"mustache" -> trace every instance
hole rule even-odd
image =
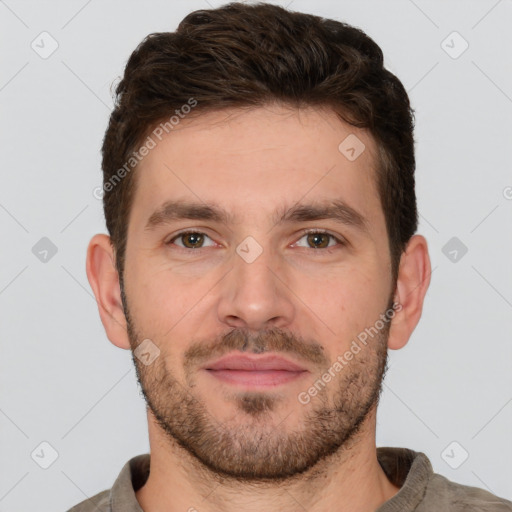
[[[268,352],[274,352],[284,354],[292,354],[299,359],[318,365],[328,365],[328,359],[324,353],[323,347],[315,341],[306,341],[301,337],[278,328],[273,328],[255,333],[243,328],[235,328],[227,333],[216,337],[213,341],[204,341],[194,342],[184,354],[184,365],[186,369],[204,364],[213,357],[219,358],[230,352],[235,351],[257,354]]]

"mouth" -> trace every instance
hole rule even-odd
[[[280,356],[274,355],[253,356],[245,355],[230,354],[214,362],[206,364],[203,369],[213,377],[225,383],[247,387],[272,387],[288,383],[308,374],[308,370],[291,361]]]

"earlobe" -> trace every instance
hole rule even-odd
[[[129,338],[127,332],[126,320],[122,304],[119,281],[119,276],[114,263],[114,255],[110,237],[104,234],[97,234],[90,241],[87,252],[86,271],[88,279],[95,296],[101,320],[110,341],[119,348],[130,349]]]
[[[394,301],[399,303],[400,305],[392,321],[388,341],[388,348],[396,350],[405,346],[420,319],[423,306],[424,299],[430,283],[431,267],[426,239],[420,235],[414,235],[410,240],[401,258]]]

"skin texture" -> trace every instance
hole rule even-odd
[[[100,315],[110,342],[119,347],[133,350],[147,338],[160,353],[148,366],[134,356],[138,378],[148,405],[148,423],[152,465],[148,482],[135,494],[145,512],[189,510],[299,511],[306,510],[373,511],[398,491],[378,465],[375,443],[376,409],[386,366],[387,349],[403,348],[418,322],[431,274],[426,239],[414,234],[403,254],[397,283],[392,283],[387,231],[375,183],[375,144],[370,134],[341,122],[332,111],[315,109],[298,110],[275,105],[262,108],[216,112],[181,121],[144,159],[137,169],[137,188],[129,220],[123,294],[108,235],[98,234],[90,242],[87,257],[87,274],[98,303]],[[252,390],[219,381],[202,368],[205,364],[233,351],[259,354],[263,352],[280,354],[306,369],[299,379],[265,390]],[[367,219],[368,232],[328,219],[276,223],[275,210],[281,213],[293,206],[341,199]],[[145,230],[149,217],[165,201],[176,199],[219,204],[233,216],[227,223],[210,220],[180,219]],[[359,333],[374,325],[394,302],[400,305],[392,318],[349,359],[340,371],[332,371],[333,363],[349,351]],[[355,134],[366,146],[358,158],[351,162],[337,148],[349,134]],[[236,249],[249,235],[263,251],[250,264]],[[334,376],[306,404],[297,399],[330,369]],[[307,235],[306,229],[323,230],[332,235]],[[175,237],[185,229],[201,235]]]

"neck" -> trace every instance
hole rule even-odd
[[[186,451],[175,443],[171,444],[149,412],[148,417],[151,456],[149,477],[144,486],[136,492],[137,500],[145,512],[162,512],[193,511],[210,512],[221,510],[228,512],[257,512],[264,510],[271,512],[294,512],[306,510],[313,512],[332,510],[343,512],[372,512],[400,490],[388,480],[378,461],[375,442],[376,408],[372,408],[358,434],[337,452],[320,462],[309,470],[284,482],[272,483],[244,483],[214,474]]]

